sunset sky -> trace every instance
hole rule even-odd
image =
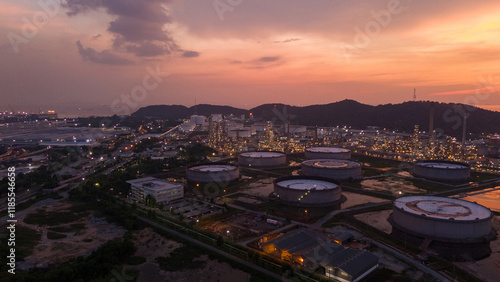
[[[417,90],[417,99],[472,104],[494,110],[500,110],[500,4],[497,0],[474,1],[466,0],[431,1],[387,0],[356,1],[316,0],[309,1],[287,0],[68,0],[59,6],[55,0],[0,0],[0,110],[6,110],[10,104],[18,110],[55,109],[64,113],[85,114],[97,112],[124,113],[149,104],[180,104],[188,106],[199,103],[228,105],[247,109],[265,103],[282,103],[298,105],[324,104],[350,98],[371,105],[405,102],[413,99],[413,88]],[[150,74],[151,70],[160,70],[157,81]]]

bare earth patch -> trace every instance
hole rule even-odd
[[[19,264],[19,269],[30,269],[36,267],[42,267],[48,265],[70,260],[79,256],[86,256],[103,244],[109,240],[122,237],[127,230],[114,224],[108,223],[105,218],[97,218],[95,211],[88,211],[87,215],[75,221],[53,226],[39,226],[35,224],[22,224],[27,227],[42,232],[41,242],[34,248],[33,254],[25,258],[25,261]],[[73,206],[73,203],[67,202],[60,202],[50,206],[41,207],[46,212],[62,212],[70,210]],[[71,230],[70,232],[55,232],[58,234],[65,234],[65,238],[53,240],[47,238],[47,234],[50,228],[55,228]],[[82,227],[84,228],[75,228],[71,225]]]
[[[389,216],[392,212],[392,210],[385,210],[381,211],[371,212],[354,215],[355,218],[359,220],[388,234],[392,233],[392,227],[388,221]]]

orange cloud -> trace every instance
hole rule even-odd
[[[456,95],[463,95],[481,93],[489,92],[491,93],[495,92],[500,91],[500,86],[489,86],[480,88],[472,89],[455,91],[443,92],[433,93],[429,95],[433,96],[437,96]]]

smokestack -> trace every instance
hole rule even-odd
[[[209,123],[208,136],[209,142],[212,142],[213,140],[213,130],[212,117],[210,114],[209,119]]]
[[[317,144],[318,140],[318,127],[316,124],[315,128],[314,139],[314,144]]]
[[[287,138],[289,138],[290,134],[290,118],[288,115],[287,130]]]
[[[462,138],[462,153],[463,155],[461,156],[465,156],[465,147],[466,131],[466,121],[467,117],[464,113],[463,127]]]
[[[431,102],[430,110],[429,127],[429,141],[432,145],[432,143],[434,140],[434,131],[433,127],[434,125],[434,102]]]

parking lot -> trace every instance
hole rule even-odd
[[[213,204],[206,203],[195,200],[185,199],[181,199],[183,200],[178,200],[167,204],[164,209],[176,215],[181,215],[185,218],[189,220],[202,218],[210,216],[219,213],[223,212],[223,207]]]

